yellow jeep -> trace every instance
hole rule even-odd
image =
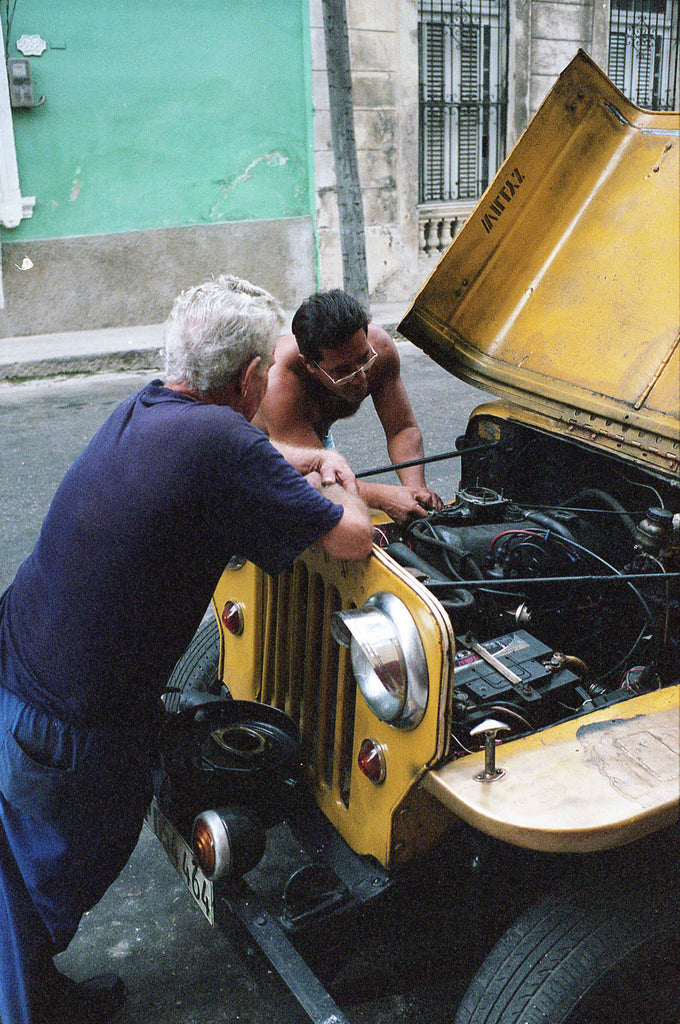
[[[501,890],[520,849],[541,879],[532,899],[487,957],[451,1019],[460,1024],[659,1023],[666,1018],[647,992],[644,1010],[622,1002],[621,978],[634,978],[644,953],[677,979],[680,647],[680,373],[679,114],[637,110],[581,52],[566,69],[411,307],[398,330],[451,373],[498,397],[475,410],[457,443],[462,483],[454,502],[405,528],[381,520],[372,557],[362,564],[341,563],[311,549],[275,579],[237,558],[226,568],[213,598],[214,620],[203,627],[171,680],[177,714],[170,714],[166,785],[154,809],[156,828],[209,914],[237,916],[270,957],[313,1021],[347,1020],[297,956],[295,935],[379,897],[406,873],[427,883],[431,855],[481,849],[492,867],[487,897]],[[257,902],[249,880],[265,847],[265,834],[285,818],[301,849],[275,912]],[[451,869],[450,890],[469,899],[472,874]]]

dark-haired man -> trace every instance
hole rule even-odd
[[[277,344],[267,391],[254,422],[274,440],[307,447],[334,447],[330,428],[336,420],[352,416],[370,394],[384,430],[390,460],[395,464],[424,457],[422,438],[400,374],[400,360],[396,344],[386,331],[369,321],[365,311],[355,298],[337,289],[316,293],[303,302],[293,318],[292,333],[281,338]],[[441,507],[441,498],[427,487],[422,465],[397,470],[401,486],[358,480],[359,494],[370,507],[383,510],[399,523],[424,516],[427,511]]]

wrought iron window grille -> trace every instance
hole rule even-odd
[[[481,194],[504,157],[507,109],[508,0],[419,0],[420,102],[420,203],[474,200]]]

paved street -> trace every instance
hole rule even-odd
[[[0,592],[12,580],[15,569],[32,547],[51,497],[63,474],[116,404],[151,378],[154,373],[120,373],[45,380],[16,384],[0,384]],[[400,343],[403,373],[416,416],[423,432],[426,455],[453,449],[456,437],[464,428],[470,410],[487,396],[455,379],[408,342]],[[389,463],[382,430],[370,402],[365,403],[355,417],[334,425],[335,444],[345,453],[357,472]],[[426,470],[428,483],[446,500],[454,496],[459,464],[455,461],[438,462]],[[395,475],[380,478],[395,481]]]
[[[254,960],[208,926],[190,900],[154,838],[145,829],[134,855],[118,881],[85,920],[69,950],[59,958],[61,968],[79,979],[107,969],[121,973],[129,988],[129,1001],[118,1019],[121,1024],[290,1024],[304,1019],[274,977],[253,970]],[[352,1024],[439,1024],[452,1017],[461,980],[471,973],[474,954],[467,917],[461,915],[455,894],[445,887],[431,896],[420,891],[402,906],[390,904],[355,923],[351,936],[327,936],[340,942],[345,954],[333,965],[336,997]],[[0,386],[0,590],[5,587],[32,545],[53,492],[65,470],[116,403],[148,379],[150,374],[119,374]],[[406,342],[400,346],[404,376],[430,454],[451,449],[480,393],[461,385]],[[367,404],[354,419],[337,425],[334,437],[357,471],[388,462],[382,432],[372,409]],[[458,473],[456,461],[436,463],[428,472],[428,481],[446,500],[453,497]]]

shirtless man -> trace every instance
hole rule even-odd
[[[334,447],[330,426],[337,420],[352,416],[370,394],[384,430],[390,460],[395,464],[424,457],[422,439],[401,376],[397,345],[385,330],[370,322],[358,301],[338,289],[314,294],[299,307],[292,321],[293,333],[282,337],[277,344],[266,393],[254,422],[274,440],[305,447]],[[441,509],[441,498],[427,487],[422,465],[397,470],[401,486],[357,480],[360,495],[370,507],[382,510],[399,523],[426,516],[428,510]]]

